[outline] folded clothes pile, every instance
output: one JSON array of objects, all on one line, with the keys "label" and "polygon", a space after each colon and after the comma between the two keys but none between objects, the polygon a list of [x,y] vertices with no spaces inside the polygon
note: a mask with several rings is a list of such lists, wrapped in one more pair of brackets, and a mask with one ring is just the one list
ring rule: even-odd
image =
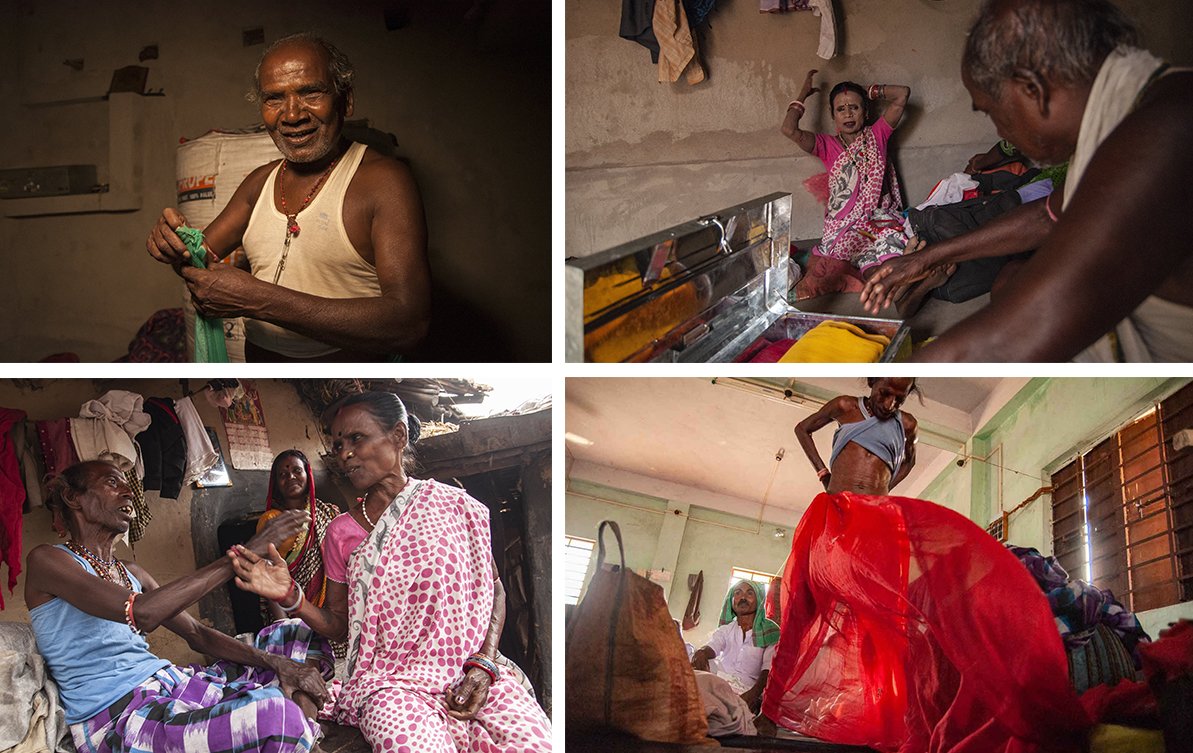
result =
[{"label": "folded clothes pile", "polygon": [[816,363],[833,362],[842,363],[877,362],[890,342],[890,338],[876,334],[870,334],[850,323],[832,320],[823,322],[810,330],[792,345],[780,359],[779,363]]}]

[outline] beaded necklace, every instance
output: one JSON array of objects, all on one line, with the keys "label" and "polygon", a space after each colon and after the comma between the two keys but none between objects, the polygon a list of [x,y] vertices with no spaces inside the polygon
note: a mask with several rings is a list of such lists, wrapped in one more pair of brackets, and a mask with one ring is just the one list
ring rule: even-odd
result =
[{"label": "beaded necklace", "polygon": [[124,586],[132,591],[133,587],[125,567],[114,558],[106,560],[75,540],[71,539],[66,542],[66,547],[89,563],[101,579]]},{"label": "beaded necklace", "polygon": [[287,224],[283,253],[279,261],[274,278],[273,283],[278,284],[288,256],[291,240],[300,233],[300,227],[296,217],[306,208],[343,155],[341,154],[332,161],[310,190],[299,208],[293,213],[288,212],[284,186],[284,178],[289,160],[283,159],[278,176],[278,183],[283,214],[286,216]]}]

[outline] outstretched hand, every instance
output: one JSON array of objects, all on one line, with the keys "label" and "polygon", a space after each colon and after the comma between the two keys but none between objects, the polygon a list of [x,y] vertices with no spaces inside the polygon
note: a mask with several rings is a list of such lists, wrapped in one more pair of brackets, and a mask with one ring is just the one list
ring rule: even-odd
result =
[{"label": "outstretched hand", "polygon": [[882,309],[892,304],[900,291],[907,285],[925,278],[932,272],[932,268],[919,252],[924,248],[926,242],[913,237],[908,243],[903,255],[889,259],[876,268],[866,280],[860,295],[862,305],[869,314],[876,314]]},{"label": "outstretched hand", "polygon": [[462,678],[447,691],[443,701],[446,707],[448,715],[454,718],[467,721],[473,719],[488,699],[491,678],[485,671],[474,667],[469,667]]},{"label": "outstretched hand", "polygon": [[264,598],[276,601],[285,598],[291,590],[292,579],[285,560],[271,542],[264,557],[241,545],[236,545],[229,550],[228,555],[232,565],[237,586],[243,590],[258,594]]},{"label": "outstretched hand", "polygon": [[277,546],[294,537],[302,531],[308,529],[310,524],[310,511],[304,510],[286,510],[271,518],[260,531],[243,546],[260,557],[268,554],[270,545]]}]

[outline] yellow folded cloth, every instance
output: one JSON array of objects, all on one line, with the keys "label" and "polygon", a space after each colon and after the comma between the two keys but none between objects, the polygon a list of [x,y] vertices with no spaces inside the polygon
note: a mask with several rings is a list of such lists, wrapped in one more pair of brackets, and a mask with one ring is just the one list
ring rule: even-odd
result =
[{"label": "yellow folded cloth", "polygon": [[1135,728],[1109,724],[1099,724],[1090,730],[1088,745],[1089,753],[1163,753],[1166,749],[1162,732],[1158,730]]},{"label": "yellow folded cloth", "polygon": [[830,320],[823,322],[810,330],[802,337],[780,358],[779,363],[810,363],[833,362],[840,363],[877,362],[890,342],[890,338],[880,335],[867,333],[851,323]]}]

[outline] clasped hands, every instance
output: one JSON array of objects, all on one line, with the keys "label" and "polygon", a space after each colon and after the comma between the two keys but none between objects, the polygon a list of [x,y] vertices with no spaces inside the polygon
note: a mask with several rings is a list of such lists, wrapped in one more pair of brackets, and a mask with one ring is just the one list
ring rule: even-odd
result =
[{"label": "clasped hands", "polygon": [[190,253],[175,229],[187,224],[185,216],[171,208],[165,208],[152,229],[146,243],[146,250],[155,260],[171,266],[185,281],[197,311],[204,317],[225,318],[249,314],[253,302],[260,299],[263,293],[262,286],[267,285],[244,270],[219,263],[209,257],[206,270],[189,265]]}]

